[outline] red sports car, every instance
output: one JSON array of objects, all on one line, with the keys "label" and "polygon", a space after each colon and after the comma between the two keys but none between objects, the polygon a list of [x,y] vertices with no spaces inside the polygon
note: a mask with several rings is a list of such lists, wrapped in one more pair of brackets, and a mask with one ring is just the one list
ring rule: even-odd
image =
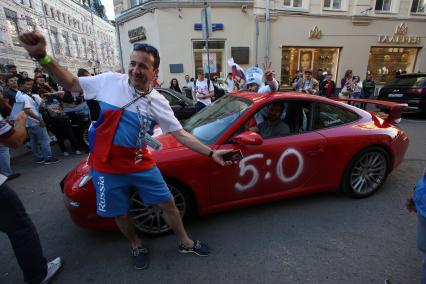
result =
[{"label": "red sports car", "polygon": [[[351,100],[358,104],[362,102],[388,108],[388,115],[372,113],[342,102],[321,97],[291,92],[279,92],[268,94],[256,94],[243,92],[223,97],[207,108],[193,116],[184,125],[184,129],[214,149],[230,149],[241,150],[244,159],[224,168],[207,157],[194,152],[182,145],[170,133],[157,136],[162,145],[162,150],[153,151],[153,155],[173,195],[183,218],[195,213],[204,214],[227,209],[231,209],[314,192],[340,191],[357,198],[370,196],[381,187],[389,173],[401,163],[409,143],[407,136],[397,125],[402,111],[407,105],[389,102],[370,100]],[[95,190],[91,180],[90,169],[85,160],[67,174],[61,183],[66,207],[75,223],[83,227],[102,229],[115,229],[115,221],[96,216]],[[130,211],[139,230],[151,234],[164,233],[170,229],[161,217],[162,211],[157,206],[146,206],[135,192],[130,198]],[[264,127],[263,122],[273,120],[271,109],[279,110],[278,119]],[[274,129],[275,125],[280,125],[279,129]]]}]

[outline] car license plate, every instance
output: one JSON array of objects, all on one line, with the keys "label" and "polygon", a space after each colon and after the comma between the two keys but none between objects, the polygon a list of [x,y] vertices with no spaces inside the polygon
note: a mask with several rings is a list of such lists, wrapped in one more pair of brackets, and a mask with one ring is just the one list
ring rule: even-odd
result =
[{"label": "car license plate", "polygon": [[392,93],[387,95],[389,96],[387,97],[398,98],[403,97],[403,94],[396,93]]}]

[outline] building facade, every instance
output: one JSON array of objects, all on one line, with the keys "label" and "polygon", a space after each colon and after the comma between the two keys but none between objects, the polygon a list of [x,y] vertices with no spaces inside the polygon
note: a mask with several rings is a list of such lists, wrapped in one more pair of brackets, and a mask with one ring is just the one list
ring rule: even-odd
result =
[{"label": "building facade", "polygon": [[98,1],[82,0],[77,1],[65,0],[23,0],[17,1],[5,0],[0,2],[0,23],[1,27],[0,44],[0,69],[4,72],[4,65],[13,64],[17,66],[19,71],[26,71],[32,77],[34,68],[38,66],[37,62],[32,61],[19,42],[18,37],[20,33],[30,30],[38,30],[44,34],[47,41],[49,54],[53,55],[62,65],[74,74],[82,67],[93,73],[103,72],[117,69],[119,63],[115,27],[107,20],[103,13],[103,8]]},{"label": "building facade", "polygon": [[288,87],[297,70],[311,69],[315,71],[319,69],[332,73],[335,79],[339,82],[347,69],[352,69],[354,74],[364,78],[368,70],[372,74],[377,83],[382,84],[394,78],[396,71],[416,72],[421,71],[426,72],[426,53],[424,46],[426,35],[426,1],[412,0],[301,0],[207,1],[210,7],[213,30],[208,46],[208,55],[201,28],[201,11],[205,1],[165,1],[161,0],[141,1],[115,0],[116,20],[120,34],[120,44],[124,66],[127,66],[132,43],[146,42],[158,47],[161,56],[160,81],[168,82],[176,77],[181,83],[185,74],[195,75],[195,69],[210,62],[212,72],[223,77],[230,71],[227,60],[231,57],[244,68],[270,62],[282,87]]}]

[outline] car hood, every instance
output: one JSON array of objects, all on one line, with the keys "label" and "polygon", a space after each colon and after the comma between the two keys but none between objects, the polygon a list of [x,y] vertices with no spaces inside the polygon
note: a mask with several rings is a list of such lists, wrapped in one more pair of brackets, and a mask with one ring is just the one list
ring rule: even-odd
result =
[{"label": "car hood", "polygon": [[[173,135],[169,134],[162,134],[155,137],[161,144],[162,146],[161,150],[167,150],[184,147],[184,145],[179,142]],[[151,151],[156,151],[154,150],[150,148]]]}]

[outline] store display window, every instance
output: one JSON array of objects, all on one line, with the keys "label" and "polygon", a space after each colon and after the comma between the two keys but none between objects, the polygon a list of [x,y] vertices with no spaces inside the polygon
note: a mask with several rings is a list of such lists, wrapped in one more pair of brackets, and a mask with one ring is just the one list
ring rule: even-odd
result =
[{"label": "store display window", "polygon": [[336,80],[340,51],[340,47],[293,47],[283,46],[282,51],[281,78],[281,87],[290,87],[296,75],[298,70],[303,71],[308,69],[312,70],[315,77],[319,68],[324,72],[328,72],[333,74],[333,80]]},{"label": "store display window", "polygon": [[[209,53],[207,57],[207,50],[205,46],[205,41],[193,41],[193,50],[195,70],[202,67],[207,74],[209,69],[212,76],[221,76],[225,70],[224,67],[225,57],[225,41],[209,41]],[[196,74],[193,75],[196,77]]]},{"label": "store display window", "polygon": [[410,73],[415,71],[414,68],[416,61],[419,48],[405,47],[371,47],[369,55],[368,66],[368,70],[372,75],[374,80],[379,84],[384,84],[394,79],[397,73]]}]

